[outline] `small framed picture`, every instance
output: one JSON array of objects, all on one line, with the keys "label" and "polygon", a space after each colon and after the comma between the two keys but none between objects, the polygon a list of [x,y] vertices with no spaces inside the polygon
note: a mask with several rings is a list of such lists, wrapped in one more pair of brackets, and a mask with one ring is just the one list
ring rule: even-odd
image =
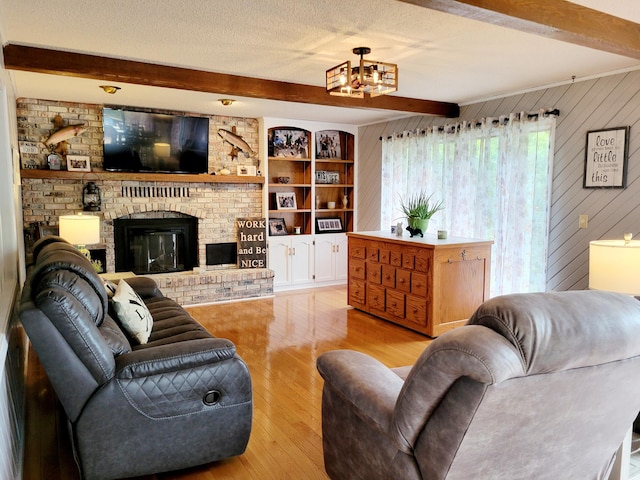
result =
[{"label": "small framed picture", "polygon": [[585,166],[583,188],[626,188],[627,178],[627,171],[630,127],[621,127],[597,130],[587,132],[585,155]]},{"label": "small framed picture", "polygon": [[287,235],[288,233],[285,222],[284,218],[269,218],[269,235],[274,236]]},{"label": "small framed picture", "polygon": [[316,158],[319,159],[328,158],[333,159],[337,159],[341,158],[340,135],[338,131],[325,131],[317,133],[316,138]]},{"label": "small framed picture", "polygon": [[56,225],[39,225],[38,228],[38,238],[44,238],[44,237],[53,235],[54,236],[58,236],[59,234],[59,227]]},{"label": "small framed picture", "polygon": [[256,176],[256,168],[255,166],[245,165],[238,165],[237,168],[237,175],[240,176]]},{"label": "small framed picture", "polygon": [[292,210],[297,209],[297,206],[295,192],[275,192],[276,200],[276,208],[279,210]]},{"label": "small framed picture", "polygon": [[316,218],[316,229],[317,233],[334,233],[343,231],[343,227],[341,218],[335,217],[337,218]]},{"label": "small framed picture", "polygon": [[76,171],[89,172],[91,171],[90,162],[90,156],[71,155],[67,155],[67,171]]},{"label": "small framed picture", "polygon": [[269,141],[269,156],[281,157],[304,158],[309,158],[309,153],[308,136],[307,131],[295,129],[284,129],[282,130],[275,130]]}]

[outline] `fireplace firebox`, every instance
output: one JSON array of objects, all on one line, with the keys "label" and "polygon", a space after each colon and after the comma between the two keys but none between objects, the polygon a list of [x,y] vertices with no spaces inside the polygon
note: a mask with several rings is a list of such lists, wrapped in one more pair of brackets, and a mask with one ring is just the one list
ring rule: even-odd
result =
[{"label": "fireplace firebox", "polygon": [[130,271],[136,274],[169,273],[190,270],[198,265],[197,250],[197,218],[190,217],[186,218],[120,219],[114,220],[115,259],[115,272]]}]

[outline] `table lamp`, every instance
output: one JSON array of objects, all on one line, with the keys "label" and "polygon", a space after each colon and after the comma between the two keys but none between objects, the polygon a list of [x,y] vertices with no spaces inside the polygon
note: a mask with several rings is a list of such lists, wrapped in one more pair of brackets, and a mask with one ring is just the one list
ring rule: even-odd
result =
[{"label": "table lamp", "polygon": [[640,297],[640,241],[632,240],[632,234],[628,233],[624,235],[624,240],[598,240],[590,242],[589,255],[589,289],[612,291]]},{"label": "table lamp", "polygon": [[99,243],[100,241],[100,217],[93,215],[85,215],[80,213],[76,215],[65,215],[59,217],[59,236],[76,246],[81,251],[86,250],[85,245]]}]

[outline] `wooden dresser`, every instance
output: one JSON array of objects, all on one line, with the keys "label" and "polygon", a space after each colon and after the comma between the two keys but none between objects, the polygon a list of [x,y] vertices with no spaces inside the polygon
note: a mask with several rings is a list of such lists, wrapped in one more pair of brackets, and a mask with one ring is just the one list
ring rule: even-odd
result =
[{"label": "wooden dresser", "polygon": [[464,324],[478,306],[488,298],[490,281],[491,246],[493,242],[456,237],[440,240],[432,235],[410,238],[406,231],[404,236],[383,232],[348,233],[348,301],[351,306],[433,337]]}]

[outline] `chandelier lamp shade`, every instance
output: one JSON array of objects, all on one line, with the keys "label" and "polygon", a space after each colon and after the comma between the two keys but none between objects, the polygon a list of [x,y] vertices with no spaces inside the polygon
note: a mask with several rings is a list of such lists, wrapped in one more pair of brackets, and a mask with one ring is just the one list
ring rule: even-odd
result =
[{"label": "chandelier lamp shade", "polygon": [[326,71],[326,90],[330,95],[358,98],[363,98],[367,95],[374,97],[396,92],[398,88],[398,66],[394,64],[364,59],[363,57],[371,52],[370,47],[358,47],[353,49],[353,53],[360,56],[359,65],[352,67],[351,61],[344,62]]}]

